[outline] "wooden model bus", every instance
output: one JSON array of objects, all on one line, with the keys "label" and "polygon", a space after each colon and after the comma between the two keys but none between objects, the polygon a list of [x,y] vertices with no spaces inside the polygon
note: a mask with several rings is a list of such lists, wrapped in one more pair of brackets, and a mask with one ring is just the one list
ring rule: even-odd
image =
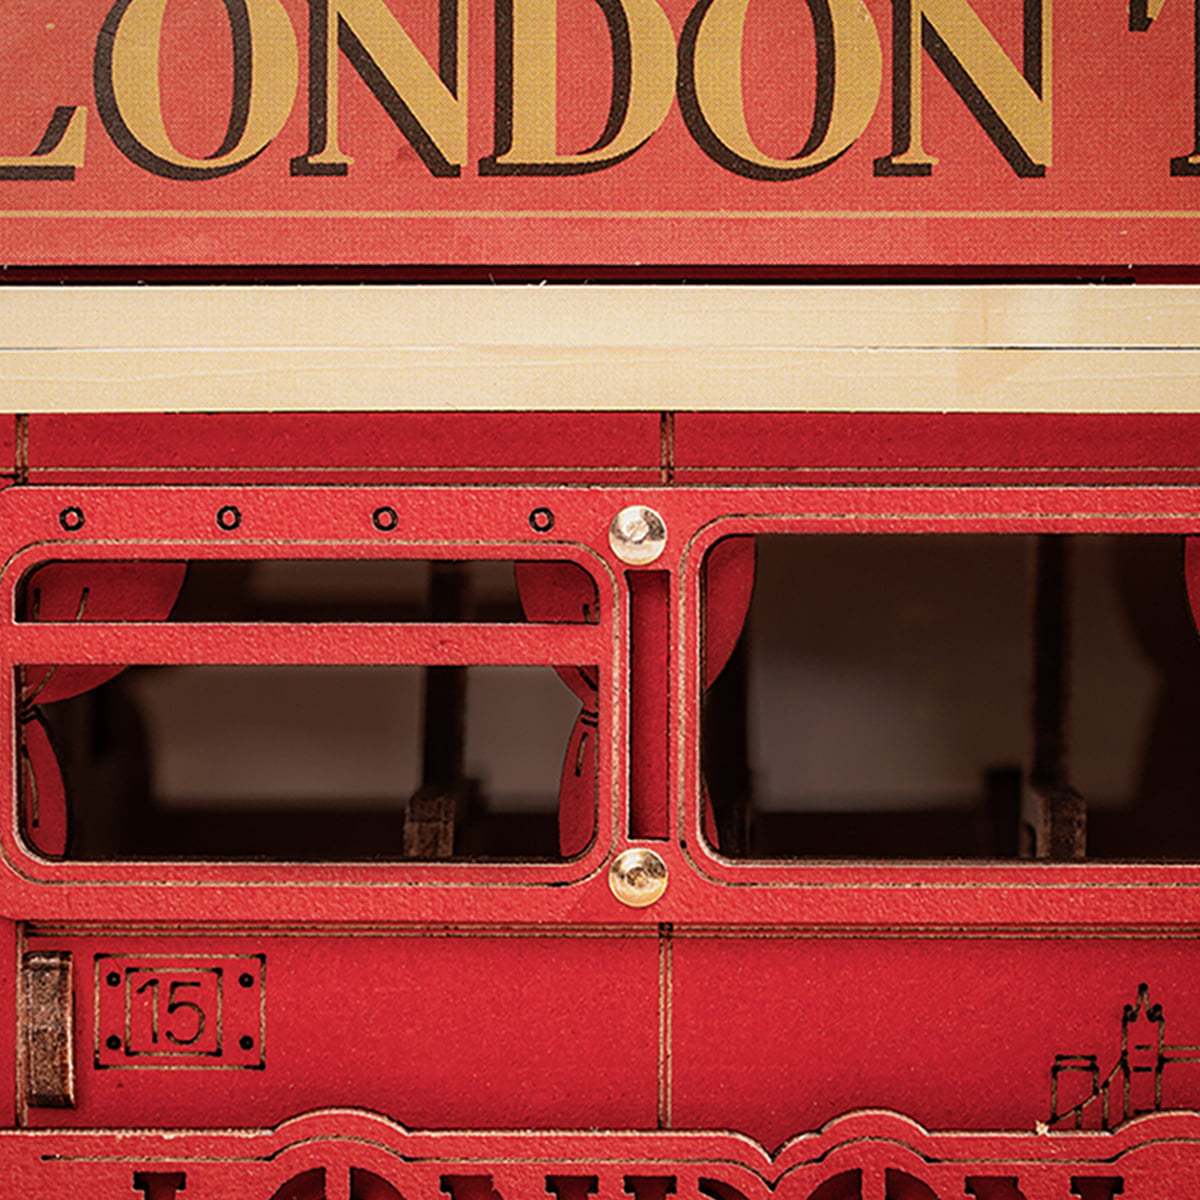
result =
[{"label": "wooden model bus", "polygon": [[883,288],[14,289],[2,295],[0,718],[0,1194],[7,1200],[497,1200],[704,1197],[714,1200],[1167,1200],[1200,1188],[1200,389],[1200,300],[1187,288]]}]

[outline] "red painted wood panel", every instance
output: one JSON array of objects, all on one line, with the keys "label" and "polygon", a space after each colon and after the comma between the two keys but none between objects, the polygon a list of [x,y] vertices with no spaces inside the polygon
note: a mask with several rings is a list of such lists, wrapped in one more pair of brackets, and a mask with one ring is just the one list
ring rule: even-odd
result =
[{"label": "red painted wood panel", "polygon": [[[1192,27],[1188,4],[1130,4],[1056,6],[1051,46],[1013,0],[979,0],[949,9],[970,33],[947,36],[968,77],[894,50],[892,4],[877,0],[836,7],[842,19],[813,22],[780,0],[758,6],[727,40],[715,34],[700,57],[730,92],[700,83],[689,62],[714,25],[696,0],[663,0],[626,25],[633,58],[614,71],[615,38],[578,12],[563,11],[554,29],[534,12],[514,38],[519,50],[545,46],[555,57],[514,93],[541,98],[541,79],[559,76],[554,128],[543,135],[566,156],[594,144],[610,105],[615,76],[636,89],[639,122],[610,129],[588,171],[545,150],[486,166],[506,149],[506,124],[537,128],[541,113],[527,100],[507,119],[505,96],[514,94],[512,69],[495,49],[504,6],[460,6],[462,76],[453,102],[462,117],[405,134],[342,56],[341,128],[345,174],[292,172],[325,115],[305,84],[311,26],[301,0],[262,6],[276,18],[268,33],[238,36],[236,54],[260,79],[252,133],[218,164],[199,159],[229,118],[231,42],[227,22],[207,5],[173,5],[162,28],[159,91],[150,95],[189,166],[180,171],[129,138],[130,99],[107,102],[103,46],[146,45],[122,6],[99,0],[53,5],[11,0],[0,64],[6,84],[0,150],[26,164],[0,185],[0,256],[6,263],[359,264],[855,264],[861,267],[960,264],[1194,264],[1194,167],[1173,175],[1172,161],[1195,150]],[[369,56],[404,33],[426,63],[438,60],[437,9],[388,0],[373,37],[349,14]],[[71,163],[38,180],[31,155],[59,106],[87,107],[87,130]],[[919,136],[929,174],[905,177],[875,164],[906,145],[903,95],[893,104],[893,83],[916,74],[922,85]],[[813,120],[812,96],[837,102],[835,119]],[[412,106],[413,68],[393,83]],[[382,67],[370,58],[359,69],[382,80]],[[744,121],[754,152],[733,132]],[[970,48],[994,61],[984,72]],[[930,19],[945,34],[944,9]]]},{"label": "red painted wood panel", "polygon": [[1114,1195],[1148,1198],[1190,1196],[1200,1184],[1195,1151],[1200,1119],[1195,1113],[1158,1115],[1111,1134],[1075,1133],[1050,1138],[1037,1134],[928,1132],[901,1114],[859,1113],[795,1140],[775,1155],[748,1138],[719,1133],[606,1131],[443,1133],[407,1130],[373,1114],[319,1112],[270,1130],[171,1132],[54,1131],[36,1136],[0,1132],[0,1170],[17,1195],[52,1200],[150,1194],[151,1200],[235,1197],[239,1200],[394,1200],[397,1195],[413,1200],[540,1197],[548,1193],[569,1200],[596,1194],[608,1200],[646,1200],[667,1195],[758,1200],[962,1200],[966,1195],[995,1200],[1110,1200]]},{"label": "red painted wood panel", "polygon": [[[1196,983],[1197,944],[1194,939],[1056,937],[938,938],[808,937],[750,932],[715,939],[678,930],[673,945],[672,1120],[677,1127],[733,1129],[773,1145],[854,1109],[889,1108],[904,1112],[929,1128],[1031,1130],[1051,1114],[1051,1071],[1056,1055],[1096,1055],[1102,1079],[1120,1058],[1123,1007],[1137,1002],[1140,983],[1150,984],[1149,1001],[1164,1005],[1166,1043],[1200,1043],[1200,987]],[[1173,1062],[1163,1072],[1163,1107],[1200,1107],[1200,1066]],[[1136,1076],[1135,1095],[1153,1106],[1151,1080]],[[1063,1082],[1064,1098],[1076,1079]]]},{"label": "red painted wood panel", "polygon": [[[658,416],[562,418],[564,441],[495,416],[497,439],[443,487],[406,490],[399,481],[453,468],[455,417],[368,418],[37,418],[35,483],[77,467],[100,480],[222,480],[270,461],[263,480],[323,481],[367,471],[387,488],[11,488],[1,505],[11,580],[42,557],[294,555],[318,542],[320,554],[469,554],[474,538],[508,557],[567,557],[590,564],[602,595],[600,625],[535,628],[160,627],[84,622],[10,627],[0,719],[15,722],[13,676],[22,658],[109,663],[138,657],[487,660],[594,662],[599,670],[601,838],[581,861],[562,867],[503,865],[76,864],[35,861],[4,833],[3,915],[44,922],[30,945],[76,955],[78,1107],[29,1114],[44,1142],[0,1133],[0,1168],[33,1195],[132,1194],[132,1172],[189,1158],[187,1195],[269,1197],[295,1170],[364,1167],[402,1183],[411,1200],[441,1188],[429,1144],[396,1128],[467,1129],[440,1143],[456,1174],[497,1170],[505,1199],[544,1193],[551,1173],[597,1174],[608,1197],[648,1165],[679,1176],[681,1197],[735,1163],[748,1198],[796,1166],[781,1192],[803,1200],[837,1172],[868,1171],[872,1200],[927,1195],[884,1188],[887,1170],[911,1172],[949,1199],[979,1170],[1020,1179],[1030,1200],[1066,1199],[1074,1175],[1118,1172],[1129,1196],[1152,1196],[1196,1177],[1195,1112],[1161,1113],[1092,1140],[1032,1133],[1051,1113],[1051,1075],[1058,1055],[1093,1056],[1121,1120],[1148,1107],[1200,1109],[1200,987],[1196,986],[1197,866],[1186,863],[731,863],[702,847],[697,710],[705,679],[700,564],[717,538],[785,531],[1197,532],[1200,490],[1159,486],[1197,473],[1198,419],[679,416],[675,487],[660,485]],[[173,962],[177,980],[212,956],[265,956],[265,1067],[253,1038],[217,1072],[188,1054],[123,1071],[108,1009],[96,1023],[97,954]],[[671,880],[654,909],[624,910],[610,893],[605,870],[627,838],[630,659],[674,743],[675,762],[642,764],[637,785]],[[672,619],[653,622],[645,662],[629,649],[639,630],[605,533],[612,515],[632,498],[660,509],[671,535],[657,564]],[[706,469],[726,485],[773,472],[796,485],[834,471],[843,482],[1141,481],[1133,487],[687,488]],[[345,1106],[384,1116],[326,1112],[242,1141],[245,1158],[213,1165],[231,1139],[209,1131],[169,1142],[156,1129],[268,1129],[306,1112]],[[563,469],[562,483],[640,471],[654,486],[530,488],[529,475]],[[777,1161],[746,1139],[650,1132],[660,1123],[678,1130],[735,1130],[771,1145],[801,1135]],[[235,501],[246,521],[235,537],[213,523],[219,505]],[[891,1108],[930,1128],[976,1130],[977,1140],[926,1134],[907,1119],[862,1108]],[[552,538],[533,531],[528,514],[547,503],[556,515]],[[223,1017],[230,1037],[247,1027],[243,1001],[230,1000]],[[370,522],[379,504],[395,506],[397,527],[385,533]],[[565,1139],[528,1133],[567,1127],[606,1131]],[[472,490],[455,484],[511,477],[519,486]],[[0,1057],[0,1089],[14,1095],[12,1060]],[[506,1143],[478,1132],[493,1127],[525,1130]],[[70,530],[61,516],[78,503],[88,521]],[[0,622],[14,617],[10,585],[0,592]],[[1123,1013],[1132,1004],[1137,1028],[1122,1045]],[[164,984],[165,1031],[180,1017]],[[119,1141],[85,1130],[146,1130]],[[422,1144],[424,1166],[401,1157]],[[1162,1059],[1145,1057],[1162,1031]]]},{"label": "red painted wood panel", "polygon": [[[543,937],[531,930],[471,934],[445,930],[357,936],[134,937],[113,935],[33,938],[30,947],[72,951],[76,973],[78,1101],[75,1110],[31,1110],[30,1122],[38,1126],[248,1127],[274,1124],[301,1112],[328,1107],[367,1107],[412,1127],[456,1128],[654,1127],[657,1109],[659,956],[656,936],[556,934]],[[95,985],[103,989],[108,960],[94,971],[95,955],[143,956],[148,965],[187,961],[186,955],[266,956],[265,1069],[96,1068]],[[162,1034],[191,1028],[182,1012],[174,1026],[162,996]],[[184,990],[176,998],[196,999],[196,992]]]},{"label": "red painted wood panel", "polygon": [[32,482],[127,483],[235,481],[352,483],[503,482],[654,482],[660,477],[660,437],[658,413],[367,413],[213,414],[40,414],[29,417],[29,473]]},{"label": "red painted wood panel", "polygon": [[678,413],[675,422],[675,478],[678,483],[738,484],[777,483],[799,486],[838,483],[969,485],[1007,483],[1179,483],[1200,480],[1200,414],[1069,414],[753,413]]}]

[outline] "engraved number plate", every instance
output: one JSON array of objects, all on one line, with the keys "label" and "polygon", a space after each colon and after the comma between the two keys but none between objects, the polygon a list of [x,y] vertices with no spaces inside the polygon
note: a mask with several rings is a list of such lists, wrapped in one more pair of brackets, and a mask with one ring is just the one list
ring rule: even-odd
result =
[{"label": "engraved number plate", "polygon": [[95,957],[95,1066],[99,1069],[126,1068],[190,1068],[261,1069],[265,1068],[265,955],[191,957],[101,954]]}]

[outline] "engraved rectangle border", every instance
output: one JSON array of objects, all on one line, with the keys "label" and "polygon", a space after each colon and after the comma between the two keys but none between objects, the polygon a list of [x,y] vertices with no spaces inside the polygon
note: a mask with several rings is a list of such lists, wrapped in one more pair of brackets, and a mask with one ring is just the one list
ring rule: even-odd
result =
[{"label": "engraved rectangle border", "polygon": [[[94,956],[93,975],[93,1065],[95,1070],[174,1070],[178,1071],[249,1070],[265,1070],[267,1049],[266,1008],[266,953],[236,954],[99,953]],[[161,1061],[176,1052],[139,1056],[153,1061],[113,1064],[100,1062],[101,1015],[100,998],[102,993],[100,976],[105,964],[114,960],[130,960],[136,963],[158,961],[162,964],[196,962],[257,963],[257,979],[259,991],[258,1042],[259,1057],[257,1063],[199,1062]],[[128,1022],[128,992],[125,988],[125,1018]],[[196,1059],[203,1055],[192,1054],[185,1057]],[[224,968],[208,968],[219,972]],[[206,969],[198,966],[193,970]]]},{"label": "engraved rectangle border", "polygon": [[[130,1058],[156,1059],[169,1057],[180,1058],[221,1058],[224,1054],[224,990],[225,970],[218,966],[174,967],[164,964],[160,969],[148,965],[125,966],[122,971],[123,1032],[123,1053]],[[161,974],[175,972],[189,972],[194,975],[213,975],[216,979],[216,1047],[213,1051],[191,1050],[185,1048],[150,1051],[132,1049],[133,1027],[132,976]],[[97,994],[97,1006],[101,1002]]]}]

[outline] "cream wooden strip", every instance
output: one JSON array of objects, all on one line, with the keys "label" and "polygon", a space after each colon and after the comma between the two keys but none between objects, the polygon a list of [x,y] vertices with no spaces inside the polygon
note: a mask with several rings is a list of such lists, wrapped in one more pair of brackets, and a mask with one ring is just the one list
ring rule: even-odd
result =
[{"label": "cream wooden strip", "polygon": [[807,347],[1200,346],[1200,287],[1014,286],[923,287],[691,286],[458,286],[326,287],[0,288],[0,346],[25,349],[270,348],[442,348],[455,354],[463,347],[592,347],[788,349]]},{"label": "cream wooden strip", "polygon": [[1001,350],[729,349],[614,347],[458,347],[452,352],[436,347],[371,350],[290,350],[10,351],[0,354],[0,388],[4,411],[371,410],[555,409],[1045,411],[1200,411],[1200,350]]}]

